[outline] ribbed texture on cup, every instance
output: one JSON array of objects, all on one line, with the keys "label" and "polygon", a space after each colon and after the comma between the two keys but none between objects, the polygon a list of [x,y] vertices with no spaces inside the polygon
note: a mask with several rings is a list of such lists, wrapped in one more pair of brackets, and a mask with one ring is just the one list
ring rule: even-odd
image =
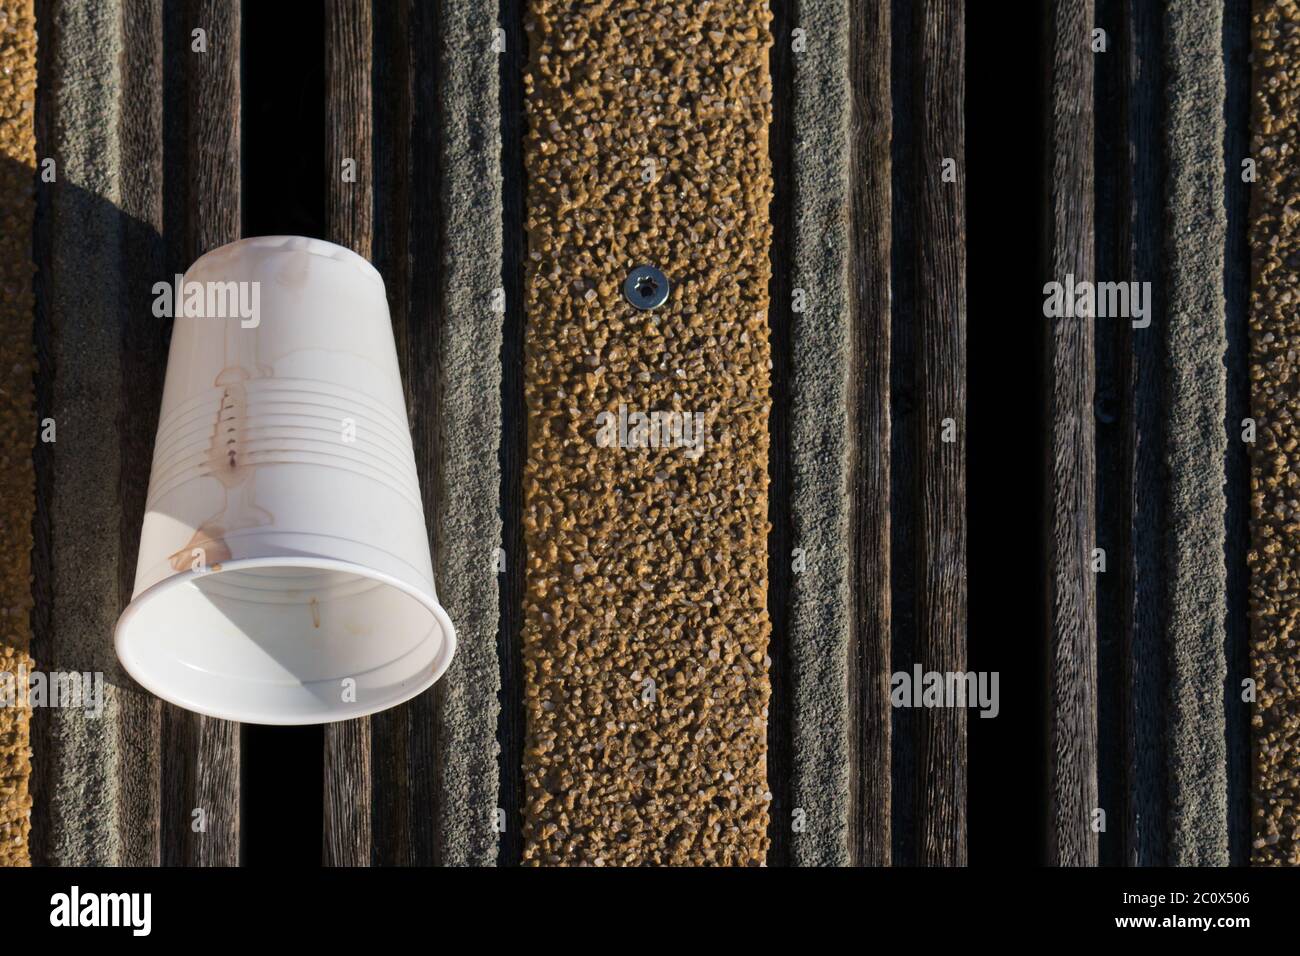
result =
[{"label": "ribbed texture on cup", "polygon": [[[248,558],[323,559],[352,562],[399,579],[432,597],[433,579],[421,495],[383,282],[375,268],[354,252],[324,241],[299,237],[260,237],[231,243],[202,255],[184,274],[180,301],[186,304],[175,321],[153,461],[135,588],[136,595],[172,575]],[[220,300],[226,308],[237,301],[237,314],[204,315],[187,303],[196,283],[206,302],[216,284],[238,293]]]},{"label": "ribbed texture on cup", "polygon": [[208,395],[194,399],[169,412],[160,424],[151,474],[148,507],[187,481],[234,471],[249,465],[282,464],[322,465],[366,476],[404,497],[416,509],[422,508],[419,486],[406,423],[371,399],[331,383],[267,378],[224,388],[214,387]]}]

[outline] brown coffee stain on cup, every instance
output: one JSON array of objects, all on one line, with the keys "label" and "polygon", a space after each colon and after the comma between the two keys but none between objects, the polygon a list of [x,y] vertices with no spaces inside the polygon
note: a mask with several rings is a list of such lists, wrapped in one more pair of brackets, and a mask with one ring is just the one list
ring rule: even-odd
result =
[{"label": "brown coffee stain on cup", "polygon": [[[201,475],[215,477],[224,487],[224,501],[221,510],[204,521],[184,547],[169,557],[172,570],[183,571],[192,565],[197,550],[202,550],[203,560],[216,566],[234,556],[224,538],[231,532],[273,524],[273,516],[255,503],[255,464],[249,461],[243,451],[247,438],[248,419],[246,382],[255,376],[243,366],[228,366],[220,372],[213,384],[223,389]],[[259,377],[263,377],[267,370],[258,367]]]}]

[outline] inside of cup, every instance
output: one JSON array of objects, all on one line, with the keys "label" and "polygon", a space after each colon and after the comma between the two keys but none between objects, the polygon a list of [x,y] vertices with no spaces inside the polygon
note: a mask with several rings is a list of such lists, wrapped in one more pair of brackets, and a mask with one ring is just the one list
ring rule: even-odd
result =
[{"label": "inside of cup", "polygon": [[243,722],[284,724],[329,722],[373,713],[412,697],[434,682],[448,661],[451,642],[443,627],[441,609],[393,584],[367,574],[330,568],[263,565],[176,576],[138,597],[118,627],[117,646],[124,665],[136,680],[159,696],[194,711]]}]

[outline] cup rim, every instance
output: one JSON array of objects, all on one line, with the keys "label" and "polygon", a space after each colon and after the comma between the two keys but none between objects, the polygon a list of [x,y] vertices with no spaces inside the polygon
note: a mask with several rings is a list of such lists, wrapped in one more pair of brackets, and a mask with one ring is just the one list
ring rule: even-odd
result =
[{"label": "cup rim", "polygon": [[[454,657],[457,644],[455,630],[449,615],[432,591],[426,591],[383,571],[343,559],[298,555],[231,558],[203,572],[189,569],[167,576],[133,597],[117,620],[114,629],[114,645],[117,657],[125,672],[142,687],[165,701],[202,715],[236,722],[269,725],[308,725],[341,722],[381,712],[406,702],[428,689],[444,675]],[[127,644],[126,627],[146,602],[168,589],[190,584],[197,579],[230,572],[254,570],[267,567],[316,569],[351,573],[395,588],[418,602],[431,613],[442,634],[443,641],[434,665],[418,680],[381,700],[351,707],[321,707],[316,710],[288,715],[248,708],[211,706],[206,702],[197,702],[162,685],[130,663],[131,656],[125,652]]]}]

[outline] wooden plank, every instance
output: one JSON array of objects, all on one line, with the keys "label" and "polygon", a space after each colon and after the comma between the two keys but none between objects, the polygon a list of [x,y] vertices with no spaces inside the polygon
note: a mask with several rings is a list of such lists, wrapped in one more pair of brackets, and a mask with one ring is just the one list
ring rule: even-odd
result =
[{"label": "wooden plank", "polygon": [[[379,4],[374,8],[376,77],[375,118],[376,217],[374,235],[375,261],[386,280],[399,364],[403,379],[425,517],[436,514],[439,436],[436,403],[441,381],[437,360],[441,327],[437,278],[429,268],[412,268],[413,264],[439,261],[438,219],[439,171],[437,156],[437,11],[417,6]],[[431,865],[437,862],[436,687],[408,703],[372,717],[373,862],[379,865]]]},{"label": "wooden plank", "polygon": [[[119,486],[122,511],[120,528],[119,603],[123,609],[131,598],[167,356],[168,324],[141,306],[153,283],[166,274],[163,241],[163,0],[124,0],[123,17],[132,27],[123,32],[121,139],[122,160],[121,205],[123,229],[123,275],[126,298],[122,319],[122,385],[119,414],[122,452]],[[139,687],[122,687],[119,716],[119,827],[122,835],[121,864],[154,867],[161,862],[161,701]]]},{"label": "wooden plank", "polygon": [[891,671],[891,544],[890,447],[892,189],[891,184],[891,20],[889,3],[876,1],[851,18],[850,51],[851,118],[850,297],[853,337],[850,393],[855,443],[851,486],[854,596],[849,699],[854,730],[851,739],[851,794],[850,859],[857,866],[886,866],[892,859],[891,710],[888,691]]},{"label": "wooden plank", "polygon": [[[964,3],[960,0],[926,0],[921,9],[919,98],[920,118],[917,125],[917,170],[919,189],[917,236],[919,303],[917,330],[919,526],[918,657],[925,671],[964,672],[966,659],[966,487],[965,474],[966,334],[964,160]],[[918,812],[918,862],[922,865],[964,865],[966,861],[966,706],[924,709],[920,716],[919,770],[922,782]],[[956,182],[944,182],[943,165],[949,158],[955,162]]]},{"label": "wooden plank", "polygon": [[[409,11],[406,4],[381,4],[373,11],[375,58],[375,187],[374,260],[385,279],[400,362],[403,357],[406,336],[409,292],[408,221],[412,211],[409,184],[409,143],[411,124],[410,52],[407,35]],[[409,863],[409,803],[404,783],[407,773],[406,739],[409,722],[408,707],[403,706],[371,716],[373,810],[372,837],[372,862],[385,865]],[[406,369],[403,365],[403,381],[409,383]],[[411,404],[409,388],[406,403]]]},{"label": "wooden plank", "polygon": [[[1047,453],[1045,473],[1048,529],[1045,554],[1049,683],[1048,704],[1048,861],[1055,865],[1097,865],[1098,841],[1090,816],[1097,806],[1096,631],[1094,583],[1089,560],[1095,541],[1093,410],[1094,380],[1092,319],[1051,319],[1046,338]],[[1053,0],[1048,12],[1047,203],[1044,244],[1047,281],[1092,281],[1094,270],[1093,187],[1093,58],[1088,41],[1093,21],[1093,0]]]},{"label": "wooden plank", "polygon": [[[1097,547],[1105,549],[1108,561],[1106,571],[1095,576],[1098,637],[1098,736],[1101,741],[1122,741],[1123,644],[1125,627],[1126,556],[1130,554],[1128,492],[1132,481],[1127,436],[1129,406],[1128,383],[1130,361],[1129,322],[1110,321],[1097,324],[1095,361],[1096,375],[1095,425]],[[1097,58],[1095,82],[1095,200],[1096,276],[1099,281],[1127,281],[1130,277],[1123,248],[1122,226],[1126,219],[1121,194],[1130,175],[1122,102],[1125,92],[1124,34],[1119,0],[1095,0],[1097,23],[1107,26],[1111,55]],[[1121,746],[1104,746],[1099,749],[1098,780],[1099,804],[1115,822],[1123,814],[1124,752]],[[1114,824],[1099,836],[1099,864],[1116,865],[1120,857],[1124,828]]]},{"label": "wooden plank", "polygon": [[[913,0],[894,0],[891,7],[891,178],[892,182],[890,279],[892,307],[890,338],[890,532],[891,638],[890,667],[911,674],[916,658],[917,602],[917,439],[915,383],[916,330],[914,318],[918,309],[916,238],[916,178],[913,174],[915,147],[915,82],[919,9]],[[917,767],[917,712],[910,707],[893,710],[891,732],[891,864],[915,865],[917,861],[916,795],[920,782]]]},{"label": "wooden plank", "polygon": [[[327,238],[371,259],[373,239],[374,170],[371,121],[372,110],[373,26],[370,0],[328,0],[325,16]],[[324,729],[324,778],[323,863],[333,866],[365,866],[371,863],[372,837],[371,720],[367,717],[328,724]],[[350,176],[343,175],[346,163],[351,162]]]},{"label": "wooden plank", "polygon": [[[240,238],[240,7],[220,0],[191,0],[188,28],[206,30],[207,54],[187,52],[188,153],[187,264],[215,247]],[[164,705],[162,723],[164,746],[164,860],[185,865],[232,866],[239,863],[240,802],[239,797],[240,738],[238,725]]]}]

